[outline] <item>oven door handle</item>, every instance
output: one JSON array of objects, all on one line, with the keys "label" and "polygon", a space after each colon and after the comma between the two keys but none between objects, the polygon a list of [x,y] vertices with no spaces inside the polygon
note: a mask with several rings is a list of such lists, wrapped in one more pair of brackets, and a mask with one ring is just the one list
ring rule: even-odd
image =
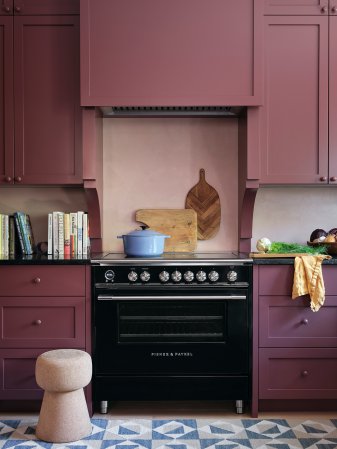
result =
[{"label": "oven door handle", "polygon": [[168,296],[110,296],[100,295],[96,298],[100,301],[133,300],[155,300],[153,301],[162,300],[245,300],[248,298],[244,295],[224,295],[216,296],[218,295],[198,296],[199,295],[191,296],[172,296],[174,295]]}]

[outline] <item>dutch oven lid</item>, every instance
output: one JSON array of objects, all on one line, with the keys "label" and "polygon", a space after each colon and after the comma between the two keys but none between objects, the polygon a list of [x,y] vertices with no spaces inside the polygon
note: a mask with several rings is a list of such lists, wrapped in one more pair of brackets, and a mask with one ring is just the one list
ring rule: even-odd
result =
[{"label": "dutch oven lid", "polygon": [[123,235],[122,237],[124,236],[143,237],[160,236],[162,237],[169,238],[170,236],[164,234],[147,228],[147,226],[141,226],[141,229],[137,229],[128,233]]}]

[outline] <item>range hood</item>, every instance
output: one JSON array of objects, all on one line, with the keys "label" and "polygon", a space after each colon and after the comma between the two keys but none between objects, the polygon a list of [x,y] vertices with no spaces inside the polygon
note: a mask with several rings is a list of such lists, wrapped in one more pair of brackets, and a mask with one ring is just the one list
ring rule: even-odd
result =
[{"label": "range hood", "polygon": [[129,106],[117,107],[111,106],[113,107],[100,107],[104,117],[223,117],[234,118],[239,117],[241,112],[244,108],[243,107],[219,106],[157,106],[139,106],[135,107]]}]

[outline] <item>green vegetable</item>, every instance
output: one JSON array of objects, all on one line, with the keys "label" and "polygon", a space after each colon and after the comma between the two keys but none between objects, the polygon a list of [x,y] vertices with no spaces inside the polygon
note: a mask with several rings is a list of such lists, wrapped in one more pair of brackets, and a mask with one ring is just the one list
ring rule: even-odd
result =
[{"label": "green vegetable", "polygon": [[325,245],[320,246],[310,247],[306,245],[302,245],[295,243],[276,242],[272,242],[270,249],[269,248],[268,253],[278,254],[285,253],[297,253],[320,254],[327,254],[327,249]]}]

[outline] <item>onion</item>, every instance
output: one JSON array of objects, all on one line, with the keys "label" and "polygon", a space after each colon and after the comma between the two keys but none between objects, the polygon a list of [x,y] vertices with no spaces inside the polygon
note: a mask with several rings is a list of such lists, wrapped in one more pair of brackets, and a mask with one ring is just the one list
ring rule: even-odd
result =
[{"label": "onion", "polygon": [[325,237],[327,236],[327,232],[322,229],[318,229],[320,228],[316,229],[311,233],[310,240],[310,242],[319,241],[324,241]]},{"label": "onion", "polygon": [[265,237],[263,238],[261,238],[257,241],[256,246],[257,250],[261,252],[266,252],[270,249],[271,243],[270,239],[269,239]]}]

